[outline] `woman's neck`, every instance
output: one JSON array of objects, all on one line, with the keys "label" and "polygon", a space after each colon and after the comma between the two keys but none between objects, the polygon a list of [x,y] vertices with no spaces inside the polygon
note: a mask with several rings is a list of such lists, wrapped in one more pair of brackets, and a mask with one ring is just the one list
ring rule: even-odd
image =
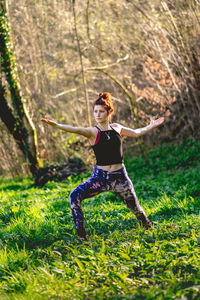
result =
[{"label": "woman's neck", "polygon": [[100,128],[102,130],[110,130],[111,129],[109,121],[104,121],[106,122],[98,122],[97,124]]}]

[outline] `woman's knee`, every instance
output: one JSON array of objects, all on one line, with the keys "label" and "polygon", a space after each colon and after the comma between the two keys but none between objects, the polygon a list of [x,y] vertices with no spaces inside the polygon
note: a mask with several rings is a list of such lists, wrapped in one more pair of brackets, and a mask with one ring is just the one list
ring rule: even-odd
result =
[{"label": "woman's knee", "polygon": [[77,189],[76,189],[72,191],[69,196],[70,201],[70,205],[77,203],[79,199],[79,193]]}]

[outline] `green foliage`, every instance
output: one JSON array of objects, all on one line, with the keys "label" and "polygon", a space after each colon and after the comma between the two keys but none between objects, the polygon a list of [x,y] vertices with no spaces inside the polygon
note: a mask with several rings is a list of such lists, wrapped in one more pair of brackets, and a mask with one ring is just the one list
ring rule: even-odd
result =
[{"label": "green foliage", "polygon": [[164,146],[148,152],[149,164],[145,162],[141,156],[126,160],[127,168],[140,202],[154,224],[153,230],[145,231],[124,204],[114,195],[110,193],[101,194],[82,203],[89,239],[89,243],[81,243],[76,236],[68,200],[69,194],[78,184],[87,178],[89,174],[71,177],[63,183],[50,182],[43,188],[35,188],[31,179],[27,178],[16,180],[0,179],[0,197],[1,201],[0,224],[0,237],[1,241],[0,256],[0,293],[1,299],[128,299],[199,299],[200,291],[200,217],[199,212],[200,204],[199,193],[200,187],[198,178],[200,173],[199,150],[200,142],[188,140],[177,146],[172,145]]}]

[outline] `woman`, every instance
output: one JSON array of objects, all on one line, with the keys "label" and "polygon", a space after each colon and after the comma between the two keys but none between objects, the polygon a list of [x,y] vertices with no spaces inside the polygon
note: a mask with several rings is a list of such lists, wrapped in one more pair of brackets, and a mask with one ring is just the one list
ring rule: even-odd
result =
[{"label": "woman", "polygon": [[76,229],[77,234],[82,241],[88,241],[87,237],[81,205],[82,200],[93,196],[105,191],[109,191],[114,193],[120,197],[131,211],[132,211],[145,228],[149,228],[153,226],[138,202],[132,182],[128,176],[126,169],[123,163],[123,157],[121,136],[138,137],[148,132],[154,128],[160,125],[164,122],[164,118],[160,118],[156,120],[151,121],[149,125],[143,128],[135,129],[128,128],[116,123],[111,124],[109,120],[113,111],[113,105],[110,93],[100,93],[98,99],[94,102],[93,109],[94,117],[98,126],[85,128],[81,127],[75,127],[68,125],[59,124],[53,121],[45,119],[41,119],[45,123],[65,131],[79,134],[86,137],[89,141],[94,151],[96,158],[96,163],[91,177],[77,187],[70,195],[70,205]]}]

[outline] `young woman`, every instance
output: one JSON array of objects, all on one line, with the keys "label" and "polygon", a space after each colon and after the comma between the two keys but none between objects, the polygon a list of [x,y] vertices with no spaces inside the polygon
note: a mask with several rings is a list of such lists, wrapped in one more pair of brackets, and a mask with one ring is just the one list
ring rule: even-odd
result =
[{"label": "young woman", "polygon": [[123,163],[122,140],[122,136],[138,137],[148,132],[154,128],[160,125],[164,122],[164,118],[160,118],[156,120],[152,120],[149,125],[143,128],[135,129],[128,128],[116,123],[110,123],[110,117],[113,111],[113,105],[110,93],[101,93],[98,98],[94,103],[93,108],[93,112],[97,125],[98,126],[85,128],[81,127],[75,127],[68,125],[59,124],[53,121],[45,119],[42,119],[43,122],[62,130],[84,136],[88,139],[93,149],[96,159],[96,163],[91,177],[77,187],[70,195],[70,205],[74,222],[76,227],[77,234],[81,240],[88,240],[84,223],[84,219],[81,204],[81,200],[92,197],[102,192],[107,191],[113,192],[120,197],[130,210],[134,213],[136,217],[146,229],[152,227],[152,224],[139,204],[134,189],[133,185],[128,175],[125,167]]}]

